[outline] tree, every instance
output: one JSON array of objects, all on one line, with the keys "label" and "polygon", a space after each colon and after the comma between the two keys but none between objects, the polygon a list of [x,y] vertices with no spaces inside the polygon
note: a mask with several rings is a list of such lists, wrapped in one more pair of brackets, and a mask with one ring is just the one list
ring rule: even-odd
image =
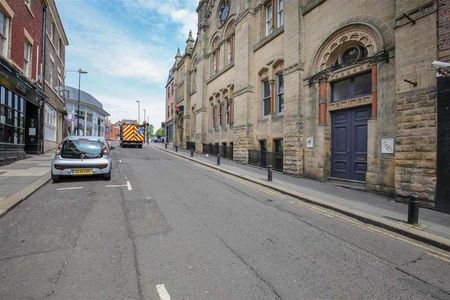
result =
[{"label": "tree", "polygon": [[148,136],[153,137],[154,133],[154,126],[151,124],[149,124],[147,128],[148,134]]},{"label": "tree", "polygon": [[163,137],[165,134],[165,133],[163,128],[159,128],[156,132],[155,135],[159,138]]}]

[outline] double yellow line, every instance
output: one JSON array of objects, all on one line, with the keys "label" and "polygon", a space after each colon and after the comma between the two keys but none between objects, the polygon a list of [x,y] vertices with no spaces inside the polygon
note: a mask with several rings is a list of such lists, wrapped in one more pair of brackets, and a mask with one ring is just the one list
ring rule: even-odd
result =
[{"label": "double yellow line", "polygon": [[364,230],[380,235],[404,242],[422,249],[429,255],[447,262],[450,262],[450,255],[425,245],[415,242],[412,240],[396,235],[390,233],[382,229],[379,229],[350,218],[343,215],[309,203],[301,202],[302,201],[295,198],[296,202],[292,202],[293,198],[288,199],[288,197],[281,193],[254,183],[251,183],[243,179],[235,177],[234,176],[217,171],[220,174],[232,180],[270,195],[278,197],[284,200],[288,200],[290,204],[292,204],[314,211],[319,214],[324,215],[330,218],[336,218]]}]

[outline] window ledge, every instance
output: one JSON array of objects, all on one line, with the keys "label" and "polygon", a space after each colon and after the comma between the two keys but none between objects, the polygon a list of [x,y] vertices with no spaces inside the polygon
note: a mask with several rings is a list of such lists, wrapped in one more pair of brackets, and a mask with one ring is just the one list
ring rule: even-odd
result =
[{"label": "window ledge", "polygon": [[27,8],[29,12],[33,18],[35,17],[30,7],[25,3],[24,4]]},{"label": "window ledge", "polygon": [[253,47],[253,52],[255,52],[268,43],[284,32],[284,25],[280,27],[275,29],[272,33],[265,37]]},{"label": "window ledge", "polygon": [[257,120],[258,123],[268,122],[270,117],[270,113],[269,115],[264,116]]},{"label": "window ledge", "polygon": [[234,62],[232,62],[232,63],[226,66],[221,70],[213,75],[206,83],[208,84],[226,72],[234,66]]},{"label": "window ledge", "polygon": [[284,118],[284,113],[282,112],[278,112],[280,113],[274,113],[272,117],[272,121],[278,121]]}]

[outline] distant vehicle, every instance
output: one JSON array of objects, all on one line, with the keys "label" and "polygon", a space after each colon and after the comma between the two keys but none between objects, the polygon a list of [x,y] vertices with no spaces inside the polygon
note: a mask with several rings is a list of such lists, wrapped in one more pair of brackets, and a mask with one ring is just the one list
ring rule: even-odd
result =
[{"label": "distant vehicle", "polygon": [[102,175],[107,180],[111,179],[112,160],[110,154],[110,150],[111,148],[108,143],[103,137],[87,136],[72,136],[64,139],[62,143],[58,147],[51,165],[51,177],[54,183],[58,182],[64,176],[77,176]]},{"label": "distant vehicle", "polygon": [[138,124],[134,122],[123,121],[120,127],[120,146],[123,147],[129,147],[127,146],[143,148],[142,147],[144,142],[144,135],[145,129],[143,125]]}]

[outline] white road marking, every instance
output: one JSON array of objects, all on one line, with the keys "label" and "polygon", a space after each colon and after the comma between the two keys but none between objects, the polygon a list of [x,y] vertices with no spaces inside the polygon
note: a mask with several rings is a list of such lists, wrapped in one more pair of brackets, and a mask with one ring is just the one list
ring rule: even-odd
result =
[{"label": "white road marking", "polygon": [[83,189],[83,187],[68,187],[64,188],[59,188],[55,189],[58,191],[65,190],[70,190]]},{"label": "white road marking", "polygon": [[106,185],[105,187],[109,188],[112,187],[125,187],[129,185],[124,184],[122,185]]},{"label": "white road marking", "polygon": [[122,163],[122,160],[119,160],[119,163]]},{"label": "white road marking", "polygon": [[127,181],[127,184],[128,190],[132,190],[132,189],[131,185],[129,181]]},{"label": "white road marking", "polygon": [[156,285],[157,290],[161,300],[170,300],[170,296],[167,291],[164,284],[158,284],[160,285]]}]

